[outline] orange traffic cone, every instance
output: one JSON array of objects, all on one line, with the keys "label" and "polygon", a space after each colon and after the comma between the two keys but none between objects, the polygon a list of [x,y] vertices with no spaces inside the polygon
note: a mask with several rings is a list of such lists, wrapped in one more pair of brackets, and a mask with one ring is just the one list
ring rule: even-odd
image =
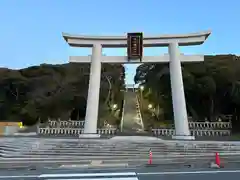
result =
[{"label": "orange traffic cone", "polygon": [[216,152],[215,155],[215,164],[219,166],[220,168],[221,166],[220,157],[218,152]]},{"label": "orange traffic cone", "polygon": [[152,163],[152,152],[150,148],[149,153],[149,157],[148,164],[151,165]]}]

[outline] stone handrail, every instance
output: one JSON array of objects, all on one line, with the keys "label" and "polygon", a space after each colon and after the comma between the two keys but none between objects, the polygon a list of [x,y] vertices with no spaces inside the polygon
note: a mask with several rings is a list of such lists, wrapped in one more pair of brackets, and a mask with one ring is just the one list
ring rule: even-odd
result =
[{"label": "stone handrail", "polygon": [[[139,98],[137,94],[136,96],[137,108],[137,112],[140,120],[141,120],[142,127],[144,130],[144,123],[143,123],[141,111]],[[141,103],[142,103],[142,102],[141,101]]]},{"label": "stone handrail", "polygon": [[48,121],[49,128],[50,127],[83,127],[85,122],[84,121],[80,121],[64,120],[58,120],[60,121],[55,120],[52,120]]},{"label": "stone handrail", "polygon": [[[230,129],[232,126],[230,122],[189,122],[190,131],[193,136],[227,136],[231,135],[231,133]],[[59,134],[68,135],[75,135],[82,134],[83,132],[84,121],[65,121],[53,120],[49,120],[48,123],[49,126],[46,128],[39,128],[38,130],[38,134],[51,134],[55,135]],[[156,129],[152,129],[152,132],[154,136],[171,136],[175,134],[175,130],[173,129],[162,128],[158,128]],[[97,130],[98,134],[104,135],[105,133],[106,135],[113,134],[111,135],[116,134],[118,128],[103,128]]]},{"label": "stone handrail", "polygon": [[204,129],[202,128],[214,129],[218,128],[222,129],[225,128],[223,129],[228,129],[232,128],[232,126],[230,122],[189,122],[189,128],[194,129]]},{"label": "stone handrail", "polygon": [[[194,129],[190,130],[191,134],[191,135],[196,136],[227,136],[231,135],[231,131],[229,130],[198,130],[200,129],[192,130]],[[154,136],[170,136],[175,135],[175,129],[152,129],[152,132]]]},{"label": "stone handrail", "polygon": [[[43,135],[76,135],[76,136],[83,133],[85,129],[81,128],[39,128],[38,130],[38,134]],[[228,136],[231,134],[230,130],[191,130],[191,134],[195,136]],[[175,134],[175,130],[173,129],[152,129],[152,132],[154,136],[171,136]],[[103,135],[115,135],[117,131],[117,128],[104,128],[102,129],[97,129],[97,133]]]},{"label": "stone handrail", "polygon": [[[229,122],[189,122],[189,128],[192,129],[218,129],[216,128],[223,129],[231,129],[232,127],[231,123]],[[49,127],[84,127],[84,121],[79,121],[63,120],[56,121],[58,120],[50,120],[48,123]]]},{"label": "stone handrail", "polygon": [[[40,135],[62,135],[79,136],[77,135],[82,134],[84,133],[84,129],[82,128],[52,128],[46,127],[48,128],[39,128],[37,133]],[[103,135],[112,135],[116,134],[117,130],[117,128],[104,128],[100,129],[97,129],[97,133]]]}]

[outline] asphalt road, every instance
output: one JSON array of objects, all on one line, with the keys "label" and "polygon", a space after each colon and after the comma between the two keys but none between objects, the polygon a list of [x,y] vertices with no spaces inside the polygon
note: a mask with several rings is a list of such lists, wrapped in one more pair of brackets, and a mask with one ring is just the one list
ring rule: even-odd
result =
[{"label": "asphalt road", "polygon": [[139,173],[138,179],[141,180],[194,180],[214,180],[225,180],[231,177],[231,180],[235,180],[239,179],[240,173],[240,171],[238,170],[220,171],[206,171],[202,170],[204,171],[186,171],[176,172],[178,171],[172,172],[163,172],[143,173]]},{"label": "asphalt road", "polygon": [[220,169],[211,169],[207,168],[197,169],[190,169],[186,168],[180,169],[162,169],[158,167],[143,167],[141,168],[132,168],[122,169],[118,168],[106,169],[84,169],[80,168],[62,169],[57,168],[49,169],[44,168],[36,170],[31,170],[33,171],[23,169],[6,171],[0,170],[0,179],[15,179],[13,180],[20,179],[28,180],[39,179],[55,179],[62,180],[67,179],[84,180],[88,179],[89,180],[106,180],[107,178],[111,178],[111,180],[172,180],[202,180],[202,179],[206,180],[210,180],[214,179],[219,180],[225,180],[231,177],[231,180],[238,180],[240,176],[240,168]]}]

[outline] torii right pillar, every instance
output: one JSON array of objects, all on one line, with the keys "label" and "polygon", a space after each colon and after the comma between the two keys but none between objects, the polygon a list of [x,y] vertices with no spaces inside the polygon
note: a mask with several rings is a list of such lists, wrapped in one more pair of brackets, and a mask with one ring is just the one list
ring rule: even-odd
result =
[{"label": "torii right pillar", "polygon": [[172,138],[175,139],[195,140],[195,137],[191,135],[189,128],[187,111],[186,108],[185,96],[184,89],[181,64],[179,46],[177,42],[172,42],[174,43],[170,43],[168,48],[170,63],[169,61],[170,75],[171,86],[172,98],[173,110],[174,114],[175,134]]}]

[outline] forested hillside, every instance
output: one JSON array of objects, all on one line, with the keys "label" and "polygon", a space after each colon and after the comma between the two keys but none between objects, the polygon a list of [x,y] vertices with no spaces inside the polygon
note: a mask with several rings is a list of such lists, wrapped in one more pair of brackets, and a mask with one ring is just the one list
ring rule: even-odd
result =
[{"label": "forested hillside", "polygon": [[[240,131],[240,58],[234,55],[217,55],[215,56],[205,56],[205,61],[196,63],[187,63],[182,65],[183,78],[184,82],[188,114],[192,117],[194,121],[215,121],[226,115],[232,115],[233,131]],[[137,68],[135,79],[135,82],[143,85],[144,89],[142,95],[145,103],[151,103],[153,106],[154,112],[149,113],[149,110],[146,109],[142,111],[145,115],[149,114],[149,119],[154,119],[155,122],[164,121],[172,121],[172,111],[171,94],[170,83],[169,68],[168,64],[143,64]]]},{"label": "forested hillside", "polygon": [[[88,86],[90,65],[86,64],[68,63],[69,64],[56,65],[43,64],[39,66],[28,67],[28,68],[18,70],[14,70],[3,68],[0,69],[0,121],[17,121],[21,120],[29,124],[35,124],[38,120],[45,121],[49,118],[60,118],[64,120],[71,118],[74,120],[79,119],[84,119],[85,115]],[[120,65],[103,64],[102,69],[101,91],[100,94],[99,118],[112,119],[114,123],[118,121],[118,117],[114,116],[111,110],[112,104],[118,104],[119,109],[121,109],[121,104],[124,96],[120,90],[124,87],[124,75],[125,77],[124,67]]]}]

